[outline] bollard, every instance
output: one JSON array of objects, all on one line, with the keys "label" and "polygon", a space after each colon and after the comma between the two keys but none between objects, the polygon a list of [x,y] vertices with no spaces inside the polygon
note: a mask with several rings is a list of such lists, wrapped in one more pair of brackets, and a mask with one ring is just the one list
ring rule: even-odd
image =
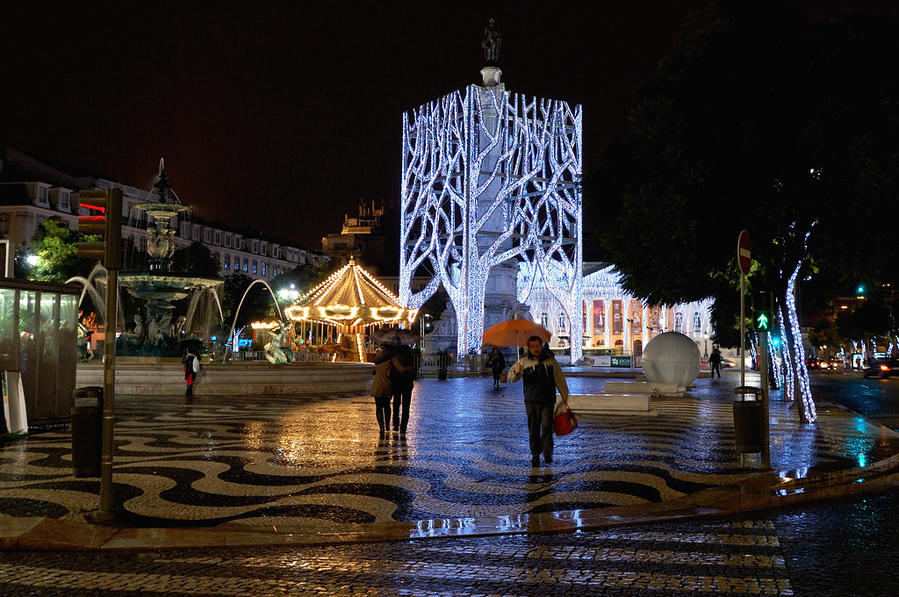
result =
[{"label": "bollard", "polygon": [[[98,386],[91,386],[75,389],[75,404],[71,410],[72,465],[74,477],[100,477],[101,468],[102,407],[103,403],[103,388]],[[85,402],[95,402],[92,404],[85,404]]]}]

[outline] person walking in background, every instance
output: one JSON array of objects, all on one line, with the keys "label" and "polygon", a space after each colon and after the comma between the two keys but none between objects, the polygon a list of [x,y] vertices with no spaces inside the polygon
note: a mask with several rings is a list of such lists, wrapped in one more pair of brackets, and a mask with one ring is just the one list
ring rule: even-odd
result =
[{"label": "person walking in background", "polygon": [[384,345],[375,357],[374,379],[372,384],[371,393],[375,401],[376,409],[376,415],[380,432],[380,437],[384,438],[386,430],[390,423],[390,403],[393,392],[393,387],[391,379],[391,375],[393,368],[392,360],[396,353],[395,347]]},{"label": "person walking in background", "polygon": [[412,349],[408,346],[403,345],[398,347],[395,354],[391,360],[391,383],[393,387],[393,403],[392,426],[394,432],[405,436],[409,417],[409,411],[415,376],[415,364]]},{"label": "person walking in background", "polygon": [[500,379],[502,372],[505,368],[506,365],[504,356],[500,350],[495,346],[488,357],[487,366],[491,368],[493,376],[494,387],[495,389],[499,387]]},{"label": "person walking in background", "polygon": [[721,376],[721,367],[722,357],[719,348],[715,345],[709,357],[709,361],[711,368],[711,377],[714,378],[716,371],[719,380]]},{"label": "person walking in background", "polygon": [[199,360],[196,354],[190,349],[188,349],[182,361],[184,368],[186,384],[185,396],[192,396],[192,390],[199,368]]},{"label": "person walking in background", "polygon": [[550,352],[544,348],[543,340],[536,336],[528,338],[527,346],[528,352],[512,366],[509,372],[509,381],[515,383],[518,379],[523,378],[524,399],[527,413],[532,467],[536,467],[540,465],[539,457],[542,451],[546,465],[552,463],[554,410],[557,389],[563,402],[567,403],[569,393],[565,379],[560,366]]}]

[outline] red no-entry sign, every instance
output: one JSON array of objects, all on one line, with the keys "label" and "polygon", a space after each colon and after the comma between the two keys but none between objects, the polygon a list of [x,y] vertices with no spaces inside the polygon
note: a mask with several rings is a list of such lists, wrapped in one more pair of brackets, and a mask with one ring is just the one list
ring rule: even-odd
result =
[{"label": "red no-entry sign", "polygon": [[738,236],[737,256],[738,264],[741,272],[744,276],[749,274],[751,263],[751,245],[750,236],[747,230],[742,230]]}]

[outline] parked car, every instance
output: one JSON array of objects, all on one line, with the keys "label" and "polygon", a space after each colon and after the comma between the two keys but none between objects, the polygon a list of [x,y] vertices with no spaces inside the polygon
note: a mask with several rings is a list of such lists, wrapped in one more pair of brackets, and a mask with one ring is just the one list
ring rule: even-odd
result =
[{"label": "parked car", "polygon": [[887,378],[893,375],[899,375],[899,359],[889,359],[885,360],[871,360],[864,370],[864,377],[867,378],[872,377]]}]

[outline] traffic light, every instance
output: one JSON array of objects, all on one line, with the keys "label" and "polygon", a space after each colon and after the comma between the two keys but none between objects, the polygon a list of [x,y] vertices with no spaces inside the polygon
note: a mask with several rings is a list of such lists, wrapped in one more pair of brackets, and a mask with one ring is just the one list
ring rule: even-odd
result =
[{"label": "traffic light", "polygon": [[101,241],[77,243],[78,257],[101,261],[107,269],[120,269],[121,262],[122,190],[114,188],[103,190],[84,190],[79,193],[81,207],[92,211],[91,215],[78,215],[78,226],[81,233],[101,236]]},{"label": "traffic light", "polygon": [[753,325],[756,331],[770,331],[772,325],[770,312],[762,310],[755,310],[753,316]]},{"label": "traffic light", "polygon": [[771,331],[774,323],[772,318],[773,298],[772,293],[765,291],[757,291],[753,297],[753,313],[752,317],[753,327],[756,331]]}]

